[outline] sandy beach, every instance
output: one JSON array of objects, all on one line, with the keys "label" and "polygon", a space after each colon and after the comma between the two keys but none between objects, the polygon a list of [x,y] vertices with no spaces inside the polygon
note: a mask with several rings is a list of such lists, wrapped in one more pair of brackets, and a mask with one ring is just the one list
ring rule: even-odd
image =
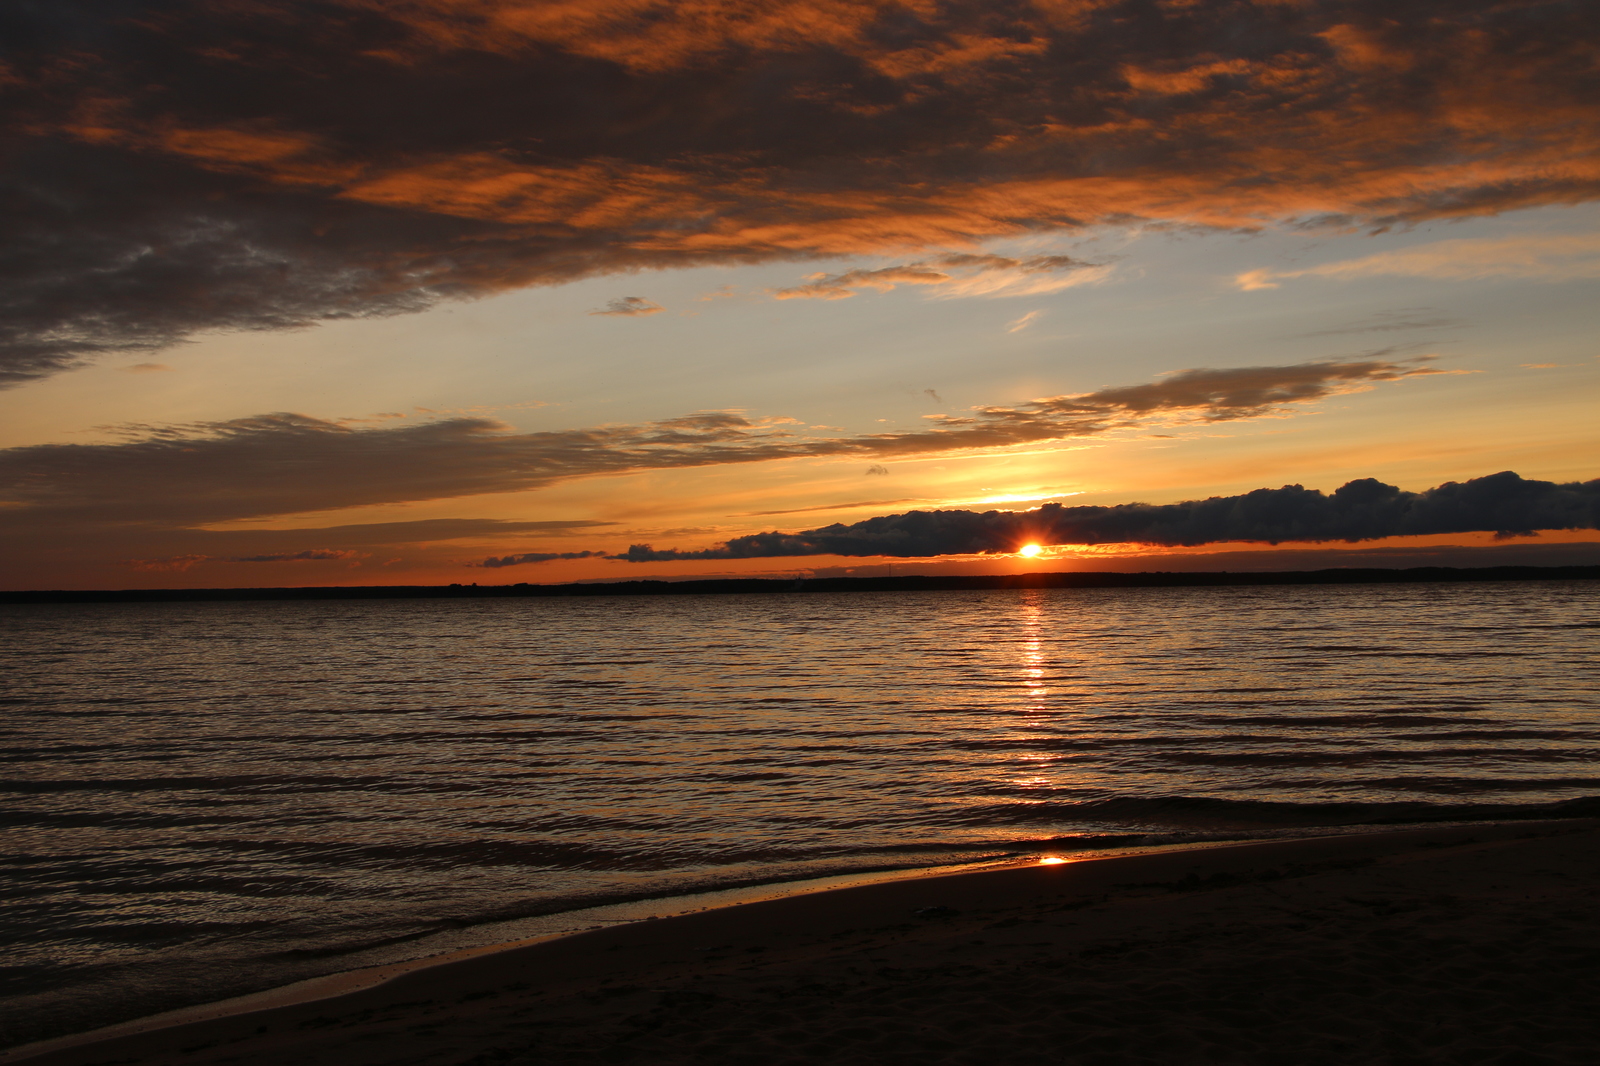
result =
[{"label": "sandy beach", "polygon": [[1573,1063],[1600,1061],[1600,822],[1593,819],[1447,827],[1171,850],[886,882],[625,925],[441,962],[372,983],[373,974],[326,980],[308,1001],[273,992],[228,1007],[233,1013],[133,1033],[130,1026],[15,1049],[0,1060],[44,1066],[467,1064],[692,1063],[1264,1063]]}]

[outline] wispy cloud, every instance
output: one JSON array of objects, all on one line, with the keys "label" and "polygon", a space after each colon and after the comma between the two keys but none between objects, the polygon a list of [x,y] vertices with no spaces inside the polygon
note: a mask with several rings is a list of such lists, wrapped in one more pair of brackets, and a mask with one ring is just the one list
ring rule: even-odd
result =
[{"label": "wispy cloud", "polygon": [[1302,337],[1332,336],[1371,333],[1416,331],[1453,328],[1464,324],[1462,320],[1432,314],[1428,308],[1418,308],[1373,313],[1368,320],[1348,325],[1306,332],[1296,335]]},{"label": "wispy cloud", "polygon": [[1090,263],[1059,255],[1014,258],[996,255],[956,254],[881,268],[854,270],[836,274],[818,273],[807,276],[805,285],[767,290],[777,299],[817,299],[834,300],[852,297],[865,289],[884,293],[902,284],[938,287],[936,295],[942,298],[968,296],[1025,296],[1052,292],[1105,279],[1111,268],[1108,264]]},{"label": "wispy cloud", "polygon": [[403,560],[392,557],[397,547],[408,555],[460,557],[465,545],[492,539],[569,538],[576,534],[607,532],[615,523],[589,520],[518,521],[476,518],[436,519],[296,528],[261,528],[253,523],[233,528],[200,528],[151,518],[85,523],[51,521],[34,511],[34,521],[0,522],[0,549],[32,560],[67,553],[76,565],[118,564],[144,573],[183,573],[199,567],[218,572],[232,564],[279,563],[324,567],[328,562],[362,563],[380,550],[389,556],[384,566]]},{"label": "wispy cloud", "polygon": [[228,561],[258,563],[316,561],[349,561],[369,557],[370,553],[344,549],[309,549],[293,552],[231,557]]},{"label": "wispy cloud", "polygon": [[160,558],[136,559],[124,560],[126,565],[136,570],[148,572],[185,572],[199,564],[209,561],[212,557],[201,554],[185,554]]},{"label": "wispy cloud", "polygon": [[888,459],[1088,437],[1157,426],[1200,425],[1283,415],[1321,399],[1440,372],[1420,361],[1365,360],[1279,366],[1186,370],[1150,383],[928,416],[917,429],[825,436],[792,429],[782,420],[763,423],[732,412],[704,412],[649,423],[518,434],[487,418],[352,426],[290,413],[184,425],[128,427],[121,443],[38,445],[0,450],[0,520],[33,532],[68,525],[190,527],[265,516],[302,514],[368,505],[453,498],[525,490],[566,480],[638,470],[685,468],[811,457],[860,458],[878,465]]},{"label": "wispy cloud", "polygon": [[[860,501],[811,507],[741,513],[732,517],[767,517],[791,514],[805,514],[839,510],[851,510],[872,507],[886,507],[909,503],[923,503],[927,500],[914,498],[885,500]],[[874,469],[887,473],[881,466]],[[870,468],[868,473],[874,472]]]},{"label": "wispy cloud", "polygon": [[1277,288],[1283,279],[1322,277],[1344,280],[1383,276],[1407,276],[1449,281],[1466,281],[1506,278],[1552,282],[1600,278],[1600,234],[1573,234],[1449,240],[1296,270],[1259,269],[1238,274],[1234,283],[1244,291]]},{"label": "wispy cloud", "polygon": [[1045,313],[1041,310],[1035,310],[1026,313],[1007,324],[1005,332],[1016,333],[1026,329]]},{"label": "wispy cloud", "polygon": [[183,572],[203,563],[262,563],[342,561],[359,566],[361,560],[371,557],[371,553],[346,549],[308,549],[298,551],[242,556],[222,556],[194,553],[154,559],[125,559],[124,564],[137,570],[158,572],[163,571]]},{"label": "wispy cloud", "polygon": [[608,302],[603,308],[590,311],[589,315],[610,316],[644,316],[663,312],[663,307],[645,298],[633,296],[616,298]]}]

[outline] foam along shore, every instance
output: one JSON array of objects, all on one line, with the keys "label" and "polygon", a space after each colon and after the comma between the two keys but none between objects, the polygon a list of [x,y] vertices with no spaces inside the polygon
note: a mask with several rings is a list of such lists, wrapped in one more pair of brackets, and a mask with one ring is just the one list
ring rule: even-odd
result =
[{"label": "foam along shore", "polygon": [[203,1009],[13,1049],[0,1060],[50,1066],[185,1064],[524,1066],[588,1063],[1165,1063],[1593,1063],[1600,1054],[1600,819],[1574,819],[1429,828],[1166,850],[880,882],[617,926],[400,968],[333,976]]}]

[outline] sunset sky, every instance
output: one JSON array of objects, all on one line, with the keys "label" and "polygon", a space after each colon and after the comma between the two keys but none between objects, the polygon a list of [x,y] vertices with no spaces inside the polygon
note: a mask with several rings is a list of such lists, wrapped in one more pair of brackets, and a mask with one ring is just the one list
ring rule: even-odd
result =
[{"label": "sunset sky", "polygon": [[[1600,6],[1578,2],[1083,0],[872,3],[603,0],[59,0],[0,12],[6,191],[0,209],[0,584],[8,589],[535,582],[752,574],[906,573],[1600,563],[1600,482],[1600,435]],[[1362,478],[1380,481],[1333,498],[1271,492],[1203,512],[1162,506],[1295,485],[1327,495]]]}]

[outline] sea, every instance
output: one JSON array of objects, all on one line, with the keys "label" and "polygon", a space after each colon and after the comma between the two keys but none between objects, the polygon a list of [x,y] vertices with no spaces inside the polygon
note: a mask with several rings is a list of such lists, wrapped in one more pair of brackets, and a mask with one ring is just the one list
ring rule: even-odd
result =
[{"label": "sea", "polygon": [[1110,847],[1327,832],[1342,827],[1600,813],[1600,581],[1499,583],[253,602],[0,605],[0,814],[5,830],[0,1005],[7,1046],[347,969],[513,939],[623,903],[881,870],[1008,861]]}]

